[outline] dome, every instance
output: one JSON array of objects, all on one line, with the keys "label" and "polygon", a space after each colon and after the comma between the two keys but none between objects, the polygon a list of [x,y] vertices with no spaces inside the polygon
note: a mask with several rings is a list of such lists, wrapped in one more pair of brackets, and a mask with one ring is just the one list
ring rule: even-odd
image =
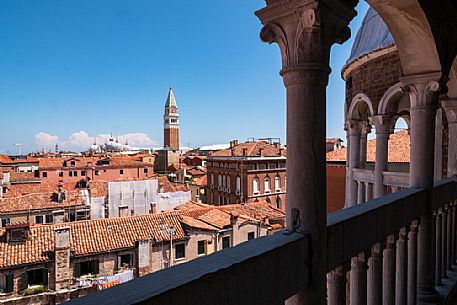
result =
[{"label": "dome", "polygon": [[370,7],[367,12],[365,16],[361,26],[357,33],[356,37],[354,41],[349,59],[346,61],[349,63],[363,55],[370,53],[374,51],[394,44],[394,40],[385,23],[374,9]]}]

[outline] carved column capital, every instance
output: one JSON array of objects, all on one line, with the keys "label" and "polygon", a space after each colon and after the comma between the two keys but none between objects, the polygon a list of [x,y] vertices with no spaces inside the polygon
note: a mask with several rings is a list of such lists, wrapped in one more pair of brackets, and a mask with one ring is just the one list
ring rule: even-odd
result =
[{"label": "carved column capital", "polygon": [[437,107],[438,99],[440,92],[445,88],[445,84],[442,84],[441,78],[442,76],[441,72],[427,73],[429,74],[415,75],[407,76],[400,78],[402,85],[402,90],[409,93],[410,97],[411,109],[428,109],[432,108],[434,109]]},{"label": "carved column capital", "polygon": [[448,121],[448,124],[457,124],[457,99],[448,99],[450,100],[445,100],[441,101],[441,106],[445,112],[447,121]]},{"label": "carved column capital", "polygon": [[395,122],[395,121],[392,116],[388,115],[379,115],[370,117],[369,118],[370,123],[375,126],[376,132],[377,135],[382,134],[390,134],[394,132]]},{"label": "carved column capital", "polygon": [[358,120],[347,120],[345,123],[345,128],[344,128],[347,132],[349,136],[360,136],[361,133],[364,126],[364,124],[362,121]]},{"label": "carved column capital", "polygon": [[276,43],[280,46],[282,61],[282,69],[281,73],[284,77],[289,71],[300,70],[302,75],[306,71],[316,72],[318,70],[328,75],[330,71],[329,66],[329,58],[330,48],[333,43],[342,43],[350,37],[349,22],[355,15],[355,10],[339,1],[329,0],[322,1],[310,0],[295,0],[279,1],[267,1],[267,6],[256,13],[264,26],[260,34],[262,41],[269,43]]}]

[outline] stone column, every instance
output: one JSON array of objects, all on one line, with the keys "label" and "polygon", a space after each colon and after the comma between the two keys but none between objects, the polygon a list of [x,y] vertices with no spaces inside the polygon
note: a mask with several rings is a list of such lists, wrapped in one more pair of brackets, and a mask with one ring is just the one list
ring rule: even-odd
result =
[{"label": "stone column", "polygon": [[452,264],[455,264],[456,262],[457,250],[456,251],[457,241],[457,237],[456,239],[457,234],[456,229],[457,229],[456,222],[456,215],[457,209],[456,204],[454,201],[452,204],[452,228],[451,226],[452,234],[452,239],[451,260]]},{"label": "stone column", "polygon": [[395,278],[396,274],[395,269],[396,271],[395,264],[396,260],[395,249],[395,236],[391,235],[392,236],[387,237],[386,246],[383,257],[383,281],[382,288],[383,300],[382,305],[395,305]]},{"label": "stone column", "polygon": [[363,181],[357,181],[357,187],[358,185],[357,192],[357,204],[361,204],[361,203],[365,202],[365,186]]},{"label": "stone column", "polygon": [[361,122],[360,146],[359,153],[360,151],[359,163],[360,161],[359,166],[361,168],[365,168],[367,159],[367,143],[368,135],[371,131],[371,127],[367,121],[364,122]]},{"label": "stone column", "polygon": [[442,236],[441,234],[442,239],[441,243],[442,247],[441,251],[442,257],[442,263],[441,268],[442,266],[441,274],[442,278],[446,278],[447,276],[447,219],[448,221],[447,212],[447,208],[445,205],[442,210],[442,230],[441,228]]},{"label": "stone column", "polygon": [[448,123],[449,132],[448,153],[448,157],[447,176],[449,177],[457,175],[457,98],[455,99],[451,99],[440,102],[445,112]]},{"label": "stone column", "polygon": [[384,115],[378,115],[370,118],[371,123],[375,126],[376,132],[376,154],[375,171],[374,178],[375,176],[374,189],[374,198],[382,197],[385,193],[384,189],[383,176],[382,172],[387,170],[388,160],[388,144],[389,136],[392,131],[392,121],[390,116]]},{"label": "stone column", "polygon": [[350,207],[355,205],[358,201],[358,182],[354,179],[354,175],[353,168],[360,168],[360,154],[359,147],[360,149],[361,129],[361,121],[351,120],[346,122],[346,129],[349,135],[349,157],[347,177],[347,184],[346,203],[345,207]]},{"label": "stone column", "polygon": [[371,247],[371,256],[368,261],[367,284],[367,305],[382,305],[382,273],[383,275],[382,266],[382,252],[383,250],[380,243],[378,243]]},{"label": "stone column", "polygon": [[327,274],[327,285],[328,301],[328,305],[345,305],[345,291],[346,287],[345,282],[345,277],[343,273],[342,267],[339,267]]},{"label": "stone column", "polygon": [[441,272],[442,264],[442,217],[441,210],[437,213],[436,218],[436,228],[435,233],[436,235],[435,240],[436,244],[435,255],[435,284],[437,285],[441,285],[442,283],[441,278],[442,280],[442,270]]},{"label": "stone column", "polygon": [[399,238],[397,242],[396,261],[396,296],[395,305],[406,305],[407,301],[407,240],[407,230],[404,228],[402,228],[399,233]]},{"label": "stone column", "polygon": [[367,267],[365,255],[363,253],[351,259],[350,285],[350,305],[367,305]]},{"label": "stone column", "polygon": [[350,34],[348,23],[355,15],[355,10],[337,1],[331,1],[332,11],[318,1],[304,3],[300,0],[291,0],[284,3],[273,1],[266,1],[267,6],[256,13],[264,26],[260,35],[262,40],[269,43],[277,43],[280,48],[282,60],[281,74],[286,88],[287,104],[287,144],[288,148],[287,177],[286,229],[295,231],[306,232],[313,252],[309,265],[312,276],[309,283],[297,294],[288,299],[286,303],[291,305],[300,304],[326,304],[326,168],[325,161],[326,147],[325,143],[326,133],[326,88],[330,71],[329,58],[331,45],[335,42],[348,40]]},{"label": "stone column", "polygon": [[408,251],[407,249],[408,257],[408,264],[407,275],[408,273],[407,280],[408,280],[407,287],[407,305],[416,305],[416,300],[417,296],[416,295],[417,291],[416,287],[417,277],[417,239],[418,225],[416,220],[410,225],[410,230],[408,236]]},{"label": "stone column", "polygon": [[[404,87],[405,91],[409,92],[411,106],[410,110],[411,120],[410,135],[411,133],[410,187],[418,187],[428,189],[428,201],[431,202],[430,194],[433,187],[434,169],[434,150],[435,124],[439,85],[437,81],[441,78],[441,73],[432,73],[425,75],[408,76],[400,79]],[[424,214],[421,218],[418,236],[418,266],[417,283],[418,303],[424,303],[436,300],[437,294],[433,284],[434,263],[432,253],[432,213],[429,204]]]},{"label": "stone column", "polygon": [[366,200],[364,201],[369,201],[373,199],[373,184],[368,182],[365,183],[366,187],[365,192]]}]

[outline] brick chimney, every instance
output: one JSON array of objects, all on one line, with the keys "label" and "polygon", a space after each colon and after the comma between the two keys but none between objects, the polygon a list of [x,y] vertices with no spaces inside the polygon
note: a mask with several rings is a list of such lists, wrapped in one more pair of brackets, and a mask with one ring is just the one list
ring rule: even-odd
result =
[{"label": "brick chimney", "polygon": [[63,226],[54,228],[55,236],[55,276],[55,291],[57,291],[69,289],[72,282],[73,275],[73,271],[70,265],[70,226]]},{"label": "brick chimney", "polygon": [[230,223],[232,227],[232,246],[234,246],[238,244],[238,240],[239,228],[238,221],[239,213],[236,211],[232,211],[230,214]]},{"label": "brick chimney", "polygon": [[150,267],[150,258],[151,252],[150,254],[151,249],[150,242],[149,240],[140,240],[142,241],[138,241],[138,273],[140,277],[148,274],[152,271]]},{"label": "brick chimney", "polygon": [[238,145],[238,141],[239,140],[235,139],[231,141],[230,142],[230,148],[232,148]]}]

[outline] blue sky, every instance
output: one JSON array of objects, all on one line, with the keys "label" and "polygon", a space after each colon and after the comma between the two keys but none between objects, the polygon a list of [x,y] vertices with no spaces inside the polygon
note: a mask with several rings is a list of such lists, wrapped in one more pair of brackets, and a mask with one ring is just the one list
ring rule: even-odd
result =
[{"label": "blue sky", "polygon": [[[161,1],[147,0],[62,0],[2,0],[0,4],[0,99],[1,115],[0,152],[18,152],[13,143],[23,143],[25,151],[51,147],[55,141],[65,148],[76,149],[85,145],[93,136],[110,134],[121,135],[138,146],[148,145],[156,147],[162,145],[162,115],[170,81],[173,85],[181,117],[181,145],[195,147],[208,144],[227,143],[232,139],[244,140],[250,137],[279,137],[285,142],[285,90],[279,74],[280,66],[279,50],[277,46],[264,44],[259,40],[260,22],[253,12],[265,5],[263,0],[239,0],[225,1],[203,0],[196,1],[176,0]],[[333,47],[331,58],[332,73],[328,90],[327,115],[327,137],[345,137],[343,126],[344,83],[339,75],[342,67],[349,55],[352,41],[368,6],[363,1],[359,6],[359,14],[351,24],[353,36],[349,42]]]}]

